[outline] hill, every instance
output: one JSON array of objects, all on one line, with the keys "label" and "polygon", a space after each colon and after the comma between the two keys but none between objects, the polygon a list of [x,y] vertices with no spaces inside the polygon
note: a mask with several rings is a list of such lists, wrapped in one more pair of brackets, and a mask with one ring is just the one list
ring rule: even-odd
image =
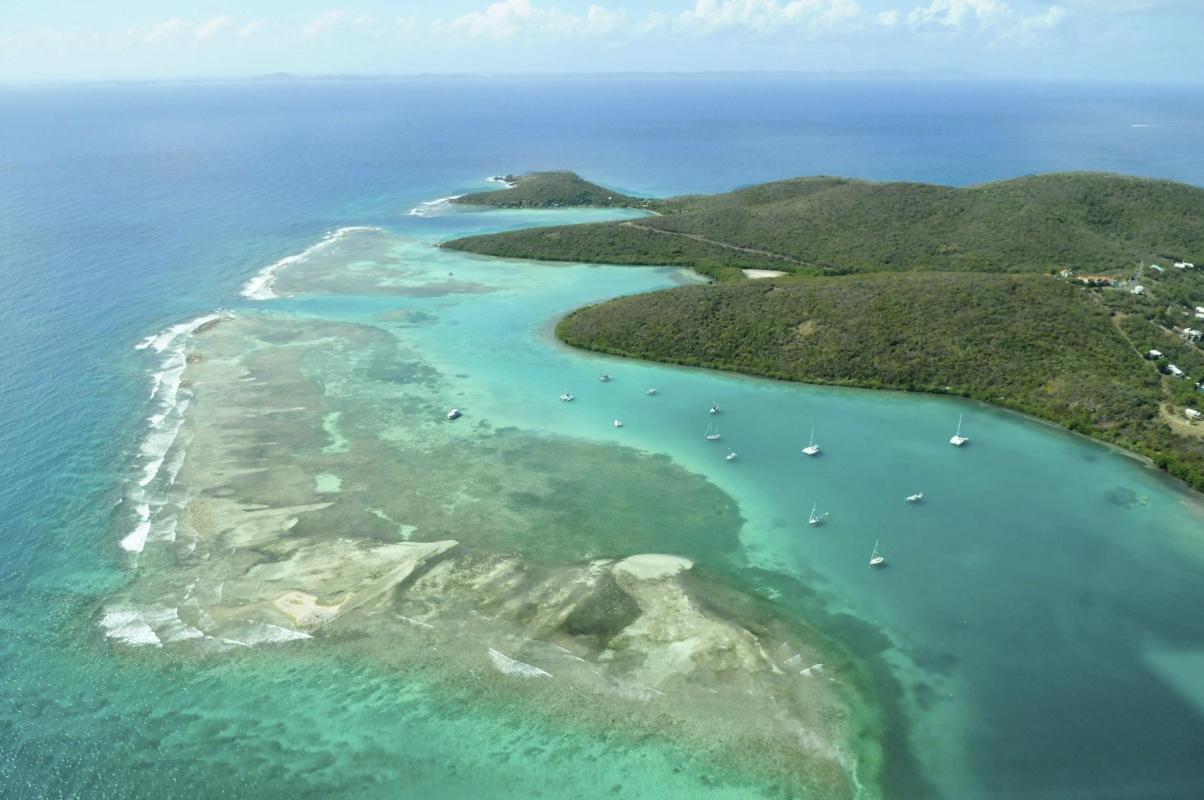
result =
[{"label": "hill", "polygon": [[[531,229],[455,240],[443,246],[490,255],[597,263],[688,266],[720,280],[717,285],[684,287],[616,300],[573,312],[556,329],[568,344],[614,354],[806,382],[957,394],[1024,412],[1147,456],[1197,489],[1204,490],[1204,425],[1189,423],[1184,410],[1204,404],[1204,350],[1191,341],[1197,306],[1204,306],[1204,274],[1168,263],[1204,253],[1204,190],[1183,184],[1109,174],[1073,173],[1035,176],[964,188],[819,177],[778,181],[725,193],[650,200],[608,195],[605,202],[647,209],[656,215],[635,220]],[[597,188],[568,173],[539,173],[494,196],[558,205],[585,204]],[[745,281],[741,268],[775,269],[790,275],[773,281]],[[1083,285],[1075,279],[1049,277],[1062,269],[1114,276]],[[1160,360],[1144,358],[1151,349],[1165,354]]]},{"label": "hill", "polygon": [[[1024,412],[1141,453],[1198,489],[1204,490],[1204,438],[1176,434],[1166,422],[1163,404],[1171,398],[1156,365],[1141,358],[1138,347],[1182,345],[1176,354],[1185,369],[1204,370],[1204,354],[1138,316],[1121,316],[1109,305],[1130,295],[1119,291],[1103,303],[1101,294],[1048,276],[951,273],[908,273],[696,285],[618,299],[572,312],[558,324],[557,335],[571,345],[608,353],[796,381],[956,394]],[[1196,395],[1190,382],[1179,380],[1172,385],[1179,394]]]},{"label": "hill", "polygon": [[457,204],[490,206],[500,208],[606,207],[643,207],[648,201],[619,193],[584,180],[574,173],[566,171],[535,172],[520,176],[510,175],[493,179],[506,185],[505,189],[463,195],[453,200]]},{"label": "hill", "polygon": [[[798,178],[715,195],[688,196],[650,201],[608,194],[606,204],[645,208],[659,215],[636,220],[543,228],[464,238],[444,244],[449,248],[499,256],[602,263],[688,266],[720,279],[740,277],[739,268],[775,269],[804,275],[888,271],[1043,272],[1063,266],[1086,272],[1129,267],[1154,258],[1173,259],[1204,250],[1204,189],[1172,182],[1098,173],[1063,173],[1027,177],[964,188],[900,182],[876,183],[838,178]],[[581,180],[571,173],[556,173],[555,183],[539,174],[509,190],[468,197],[503,196],[522,190],[563,205],[586,204],[593,192],[567,190]]]}]

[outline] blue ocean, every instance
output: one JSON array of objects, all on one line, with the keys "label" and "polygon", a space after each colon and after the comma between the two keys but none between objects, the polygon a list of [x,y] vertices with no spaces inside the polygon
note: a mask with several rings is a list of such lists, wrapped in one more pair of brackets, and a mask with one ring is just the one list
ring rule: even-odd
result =
[{"label": "blue ocean", "polygon": [[[737,556],[702,544],[688,556],[718,573],[735,560],[780,605],[844,647],[860,665],[882,755],[863,797],[1190,798],[1204,795],[1204,587],[1204,510],[1199,497],[1132,458],[1013,414],[945,399],[789,385],[585,356],[555,345],[547,324],[580,304],[690,280],[674,271],[504,263],[434,251],[434,242],[475,232],[590,218],[588,212],[446,212],[437,199],[486,188],[489,175],[564,168],[633,195],[712,192],[779,178],[816,174],[965,185],[1048,171],[1104,170],[1204,184],[1204,96],[1191,89],[1137,86],[699,77],[548,79],[295,80],[0,88],[0,614],[0,797],[782,797],[790,793],[770,780],[706,758],[665,736],[619,742],[603,729],[564,724],[514,703],[478,704],[417,672],[398,671],[355,650],[291,640],[202,657],[111,635],[112,598],[162,576],[143,544],[131,492],[145,468],[148,418],[154,419],[164,365],[138,344],[204,315],[267,316],[363,328],[422,318],[435,322],[405,331],[407,346],[460,382],[450,398],[470,412],[491,403],[492,426],[612,445],[611,418],[624,417],[623,447],[665,458],[729,496],[742,519]],[[364,242],[349,237],[329,265],[351,277],[325,294],[248,298],[247,282],[277,264],[282,284],[297,257],[345,228],[373,231]],[[405,265],[401,308],[350,279],[388,258]],[[701,438],[706,404],[718,396],[725,406],[724,440],[742,452],[736,465],[724,464]],[[657,386],[661,405],[588,397],[597,372],[615,373],[615,389]],[[437,295],[404,283],[427,269],[477,288]],[[976,447],[926,451],[925,441],[944,442],[963,413]],[[884,529],[893,568],[870,578],[863,563]],[[799,466],[797,449],[814,425],[826,446],[825,461]],[[813,502],[833,510],[824,537],[799,537]],[[901,497],[922,487],[932,501],[900,518]],[[575,405],[536,406],[574,384]],[[326,476],[315,492],[337,492],[341,479]],[[813,587],[793,597],[783,578]],[[789,429],[789,455],[774,450]]]}]

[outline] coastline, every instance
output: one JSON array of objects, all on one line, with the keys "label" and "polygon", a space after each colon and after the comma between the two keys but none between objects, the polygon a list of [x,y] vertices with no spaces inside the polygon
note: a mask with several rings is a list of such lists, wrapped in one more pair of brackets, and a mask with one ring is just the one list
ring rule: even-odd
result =
[{"label": "coastline", "polygon": [[[870,385],[853,380],[845,381],[802,381],[770,374],[753,373],[742,369],[696,363],[690,360],[654,359],[632,355],[617,349],[576,344],[562,338],[556,330],[561,321],[570,313],[550,322],[556,340],[566,347],[584,352],[623,359],[638,363],[659,364],[689,369],[695,369],[751,379],[798,385],[850,389],[888,394],[892,393],[944,397],[971,402],[992,410],[1009,413],[1067,435],[1102,446],[1115,453],[1135,461],[1155,474],[1190,492],[1204,500],[1204,494],[1181,478],[1159,468],[1151,457],[1118,444],[1065,426],[1021,409],[995,403],[990,400],[943,390],[938,388],[914,389]],[[658,265],[647,265],[655,269],[665,268]]]},{"label": "coastline", "polygon": [[[299,320],[288,322],[248,312],[203,316],[144,339],[139,347],[169,354],[189,395],[177,410],[185,434],[167,445],[181,460],[161,490],[174,509],[171,535],[139,535],[134,583],[104,603],[97,621],[106,637],[119,646],[204,656],[250,645],[274,646],[317,639],[332,645],[354,632],[370,632],[367,649],[395,625],[380,614],[396,607],[398,631],[435,638],[443,654],[431,667],[482,679],[478,660],[484,655],[497,675],[481,685],[523,699],[552,723],[605,731],[619,716],[634,742],[650,734],[665,740],[690,741],[690,759],[720,759],[732,765],[732,773],[806,792],[852,780],[853,789],[833,791],[833,796],[874,797],[875,740],[861,733],[831,738],[845,723],[824,722],[820,709],[845,719],[839,707],[861,694],[851,686],[837,690],[853,673],[830,641],[821,646],[830,654],[805,660],[830,664],[822,679],[803,669],[791,711],[766,727],[770,697],[784,697],[784,660],[799,646],[783,642],[753,647],[744,626],[704,601],[710,580],[689,578],[690,590],[669,590],[685,578],[639,574],[630,588],[653,620],[683,614],[684,629],[708,629],[716,644],[697,650],[699,662],[721,664],[729,652],[743,653],[736,675],[752,694],[728,697],[736,689],[715,683],[717,694],[681,699],[709,690],[682,680],[695,668],[662,654],[665,672],[648,672],[655,694],[635,686],[570,639],[549,639],[576,653],[570,661],[539,643],[550,633],[522,632],[529,623],[499,619],[481,627],[441,613],[436,603],[461,602],[460,591],[476,584],[481,567],[536,570],[536,561],[520,566],[513,556],[452,542],[454,552],[421,556],[418,568],[395,579],[411,588],[388,599],[374,588],[355,588],[360,563],[390,563],[395,551],[365,542],[347,550],[332,550],[324,538],[305,546],[311,519],[339,519],[330,502],[340,504],[351,486],[363,487],[366,475],[354,480],[367,443],[347,425],[362,412],[332,407],[313,388],[300,392],[289,354],[298,346],[282,344],[276,358],[240,342],[348,340],[335,350],[387,352],[387,341],[360,326]],[[229,495],[236,476],[261,474],[265,456],[278,464],[269,474],[291,475],[299,452],[316,465],[267,494]],[[552,568],[552,585],[592,585],[600,562]],[[464,429],[422,422],[402,440],[424,449]],[[644,633],[632,626],[626,647],[658,654],[682,633],[661,642],[656,623]],[[662,459],[580,444],[608,460],[635,458],[636,474],[669,468]],[[313,473],[341,475],[344,488],[330,495],[313,496]],[[342,451],[308,455],[333,424],[345,442]],[[644,483],[663,486],[686,480],[704,492],[705,480],[673,469],[669,474]],[[803,741],[785,735],[784,721],[800,713],[812,732]],[[420,649],[407,656],[375,654],[403,669],[428,658]],[[269,274],[306,260],[314,247],[274,263]],[[346,564],[336,583],[313,582],[335,564]],[[805,637],[804,653],[823,637],[802,628],[786,635]],[[588,712],[579,708],[582,690],[602,693]],[[292,387],[287,402],[275,401],[275,385]],[[257,563],[260,548],[272,549],[277,561]],[[302,290],[308,275],[293,275],[288,288]],[[727,723],[719,727],[710,716],[726,707]],[[562,613],[583,615],[578,597]],[[450,569],[453,581],[426,584]],[[157,507],[144,532],[160,525]],[[415,521],[388,509],[385,519]],[[283,451],[275,443],[287,437],[294,446]],[[477,641],[491,642],[486,649],[464,648]],[[267,394],[247,406],[249,392]],[[554,436],[545,446],[564,453]],[[366,599],[348,604],[349,591]],[[428,395],[430,387],[402,388]],[[807,697],[826,698],[815,707]]]}]

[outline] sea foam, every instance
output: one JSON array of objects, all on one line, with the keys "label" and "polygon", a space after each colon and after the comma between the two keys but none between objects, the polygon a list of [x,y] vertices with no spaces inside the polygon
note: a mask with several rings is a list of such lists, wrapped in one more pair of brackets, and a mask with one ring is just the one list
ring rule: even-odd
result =
[{"label": "sea foam", "polygon": [[279,296],[274,289],[275,280],[281,270],[291,265],[302,262],[317,252],[336,243],[352,233],[364,231],[378,231],[382,229],[371,226],[346,226],[327,233],[321,240],[298,253],[284,257],[262,269],[245,283],[241,293],[244,297],[255,300],[270,300]]},{"label": "sea foam", "polygon": [[150,398],[154,411],[147,417],[148,429],[138,447],[139,466],[138,475],[127,492],[126,499],[136,509],[133,529],[120,540],[120,546],[128,552],[142,552],[155,525],[161,533],[156,538],[174,540],[175,517],[161,512],[167,501],[166,492],[172,485],[183,463],[183,453],[173,455],[164,476],[164,465],[177,441],[184,422],[184,414],[190,402],[190,394],[181,387],[187,360],[186,348],[189,337],[202,327],[228,317],[226,312],[214,312],[174,325],[159,333],[148,336],[135,345],[135,349],[152,352],[162,357],[152,375]]},{"label": "sea foam", "polygon": [[410,216],[428,217],[435,216],[445,213],[450,210],[451,203],[464,195],[454,195],[423,202],[413,208],[408,212]]}]

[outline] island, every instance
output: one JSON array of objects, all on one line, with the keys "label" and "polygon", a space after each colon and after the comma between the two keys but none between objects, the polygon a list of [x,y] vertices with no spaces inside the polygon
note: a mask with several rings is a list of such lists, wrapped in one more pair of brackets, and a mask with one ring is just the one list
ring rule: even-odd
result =
[{"label": "island", "polygon": [[640,219],[527,229],[452,240],[443,247],[485,255],[554,261],[688,267],[712,279],[710,285],[693,285],[619,299],[577,310],[558,322],[556,335],[571,345],[600,352],[796,381],[959,395],[1022,412],[1139,454],[1198,490],[1204,490],[1204,427],[1197,422],[1204,399],[1204,359],[1199,328],[1204,326],[1204,277],[1191,261],[1204,251],[1204,189],[1174,182],[1100,173],[1053,173],[963,188],[899,182],[880,183],[829,177],[797,178],[716,194],[657,199],[636,198],[559,172],[507,177],[510,188],[457,198],[459,203],[528,208],[595,204],[590,198],[650,212]]}]

